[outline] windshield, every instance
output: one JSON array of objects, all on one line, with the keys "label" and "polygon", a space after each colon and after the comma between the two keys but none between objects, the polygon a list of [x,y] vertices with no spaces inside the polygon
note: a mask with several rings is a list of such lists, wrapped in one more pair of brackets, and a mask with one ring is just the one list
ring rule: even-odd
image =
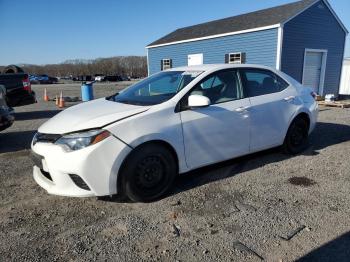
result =
[{"label": "windshield", "polygon": [[203,72],[197,71],[164,71],[147,78],[135,84],[108,99],[116,102],[129,104],[140,105],[152,105],[159,104],[168,100],[181,90],[202,73]]}]

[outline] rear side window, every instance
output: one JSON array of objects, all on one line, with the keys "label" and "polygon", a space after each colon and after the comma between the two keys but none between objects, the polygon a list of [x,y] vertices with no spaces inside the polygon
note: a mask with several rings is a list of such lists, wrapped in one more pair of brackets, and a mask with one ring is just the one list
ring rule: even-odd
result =
[{"label": "rear side window", "polygon": [[244,89],[245,95],[249,97],[259,96],[274,93],[279,92],[285,89],[289,86],[287,82],[277,75],[272,72],[267,70],[257,69],[242,69],[240,71]]}]

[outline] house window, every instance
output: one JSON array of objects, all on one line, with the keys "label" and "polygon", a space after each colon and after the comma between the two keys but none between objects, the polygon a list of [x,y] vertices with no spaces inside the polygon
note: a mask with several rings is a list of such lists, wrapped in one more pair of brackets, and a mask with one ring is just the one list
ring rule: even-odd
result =
[{"label": "house window", "polygon": [[225,55],[225,63],[234,64],[241,64],[245,63],[245,53],[239,52],[235,53],[230,53]]},{"label": "house window", "polygon": [[172,60],[170,59],[162,59],[161,62],[161,69],[162,71],[165,70],[172,68]]}]

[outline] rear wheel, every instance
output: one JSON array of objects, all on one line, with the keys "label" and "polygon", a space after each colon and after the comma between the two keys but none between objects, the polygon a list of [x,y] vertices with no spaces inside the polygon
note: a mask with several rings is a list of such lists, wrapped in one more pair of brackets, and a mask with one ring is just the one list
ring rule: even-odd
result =
[{"label": "rear wheel", "polygon": [[308,144],[308,125],[307,121],[300,117],[297,117],[292,123],[289,128],[283,145],[284,149],[285,152],[291,154],[296,154],[300,153],[304,150],[305,150]]},{"label": "rear wheel", "polygon": [[121,177],[122,181],[122,189],[124,194],[131,200],[135,202],[147,202],[155,200],[164,194],[171,186],[177,173],[177,165],[175,159],[170,151],[166,148],[160,145],[154,144],[148,144],[136,149],[127,160],[122,169]]}]

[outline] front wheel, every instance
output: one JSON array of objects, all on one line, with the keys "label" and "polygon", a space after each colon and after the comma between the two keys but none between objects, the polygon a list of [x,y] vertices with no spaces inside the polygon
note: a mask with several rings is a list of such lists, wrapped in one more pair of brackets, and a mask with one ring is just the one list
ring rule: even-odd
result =
[{"label": "front wheel", "polygon": [[155,200],[164,194],[171,186],[177,174],[177,165],[173,154],[166,148],[160,145],[154,144],[148,144],[136,149],[131,154],[124,165],[121,173],[122,185],[122,190],[126,197],[135,202],[147,202]]},{"label": "front wheel", "polygon": [[285,152],[291,154],[296,154],[300,153],[304,150],[305,150],[308,144],[308,126],[307,122],[303,119],[302,118],[298,118],[293,121],[288,130],[283,146]]}]

